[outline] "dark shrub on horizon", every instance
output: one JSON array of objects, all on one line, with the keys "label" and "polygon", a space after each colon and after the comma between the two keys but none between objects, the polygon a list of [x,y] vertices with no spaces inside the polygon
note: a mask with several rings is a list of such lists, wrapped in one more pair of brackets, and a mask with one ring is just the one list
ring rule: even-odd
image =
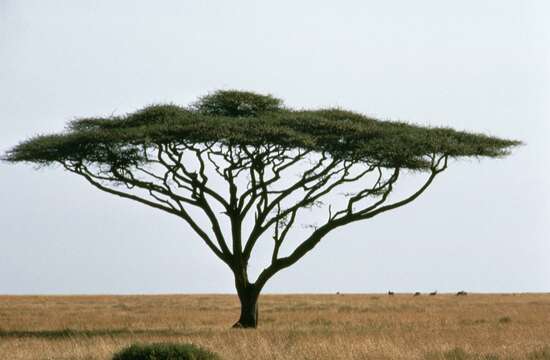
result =
[{"label": "dark shrub on horizon", "polygon": [[203,349],[192,344],[155,343],[153,344],[134,344],[120,351],[113,356],[112,360],[220,360],[221,358],[216,354],[210,351]]}]

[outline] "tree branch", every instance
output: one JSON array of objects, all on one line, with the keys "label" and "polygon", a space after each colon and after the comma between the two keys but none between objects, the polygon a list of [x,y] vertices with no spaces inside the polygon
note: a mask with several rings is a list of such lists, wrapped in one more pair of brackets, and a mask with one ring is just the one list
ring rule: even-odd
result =
[{"label": "tree branch", "polygon": [[226,255],[217,248],[209,237],[189,215],[186,210],[182,208],[178,211],[170,207],[167,207],[141,197],[121,191],[110,188],[102,184],[94,179],[94,175],[89,171],[85,165],[81,164],[69,164],[65,162],[61,162],[62,166],[67,170],[83,177],[92,185],[97,188],[108,193],[136,201],[149,206],[177,216],[185,220],[190,226],[216,255],[216,256],[229,265],[229,260]]},{"label": "tree branch", "polygon": [[[330,219],[322,226],[318,228],[289,255],[285,257],[277,259],[261,272],[256,282],[259,289],[261,289],[269,279],[279,271],[292,265],[298,261],[310,251],[319,243],[321,239],[333,230],[347,224],[357,221],[371,218],[379,214],[405,205],[411,202],[420,196],[430,185],[438,174],[446,169],[448,156],[443,154],[438,160],[432,159],[432,163],[431,174],[423,185],[414,193],[408,197],[402,200],[371,211],[352,214],[336,219]],[[442,161],[444,166],[439,167]]]}]

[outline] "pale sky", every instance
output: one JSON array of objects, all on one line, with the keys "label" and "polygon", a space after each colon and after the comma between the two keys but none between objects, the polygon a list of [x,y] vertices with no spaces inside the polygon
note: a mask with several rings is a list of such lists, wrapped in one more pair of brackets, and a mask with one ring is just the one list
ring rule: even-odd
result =
[{"label": "pale sky", "polygon": [[[508,158],[454,161],[422,197],[406,207],[332,233],[297,265],[281,272],[268,283],[264,292],[376,292],[395,291],[550,292],[550,179],[547,168],[550,158],[550,2],[544,0],[388,1],[145,1],[50,1],[0,0],[0,152],[33,135],[63,131],[66,122],[76,117],[127,113],[153,103],[171,102],[184,105],[215,89],[241,89],[273,94],[295,108],[341,107],[384,119],[402,120],[425,125],[444,126],[522,140],[527,143]],[[80,178],[55,167],[35,170],[32,165],[0,163],[0,294],[195,293],[235,292],[231,273],[188,228],[183,221],[150,208],[97,191]],[[413,179],[401,191],[412,191],[417,180]],[[265,246],[259,258],[268,254]]]}]

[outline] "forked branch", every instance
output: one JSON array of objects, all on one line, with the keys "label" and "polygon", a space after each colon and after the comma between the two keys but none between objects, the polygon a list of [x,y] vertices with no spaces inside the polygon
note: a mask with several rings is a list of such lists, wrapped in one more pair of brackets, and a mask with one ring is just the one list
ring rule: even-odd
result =
[{"label": "forked branch", "polygon": [[399,168],[395,169],[394,173],[382,188],[386,188],[380,200],[374,204],[357,211],[350,211],[349,205],[352,201],[356,201],[354,196],[349,200],[348,207],[345,212],[337,212],[340,216],[329,216],[329,220],[323,225],[319,227],[305,240],[299,245],[287,256],[280,258],[276,258],[274,250],[274,256],[270,265],[261,272],[256,282],[256,286],[262,288],[269,279],[279,271],[292,265],[298,261],[316,246],[321,240],[325,236],[333,230],[340,227],[354,222],[371,218],[379,214],[405,205],[413,201],[421,195],[430,185],[438,174],[447,169],[448,155],[442,155],[438,157],[434,154],[431,158],[431,164],[430,174],[423,185],[415,192],[402,200],[383,206],[381,206],[387,199],[393,188],[393,184],[398,180]]}]

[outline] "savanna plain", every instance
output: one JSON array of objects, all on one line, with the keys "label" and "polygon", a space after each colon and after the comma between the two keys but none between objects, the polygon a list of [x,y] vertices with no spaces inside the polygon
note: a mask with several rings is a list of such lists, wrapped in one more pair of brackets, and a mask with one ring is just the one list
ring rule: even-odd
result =
[{"label": "savanna plain", "polygon": [[57,359],[110,359],[115,352],[132,343],[175,342],[190,342],[214,351],[226,360],[247,359],[425,359],[429,360],[442,359],[550,359],[550,294],[470,294],[463,296],[448,294],[413,296],[409,294],[335,294],[331,295],[263,295],[260,299],[259,327],[255,330],[231,329],[231,325],[238,318],[239,306],[237,297],[230,295],[152,295],[130,296],[0,296],[0,359]]}]

